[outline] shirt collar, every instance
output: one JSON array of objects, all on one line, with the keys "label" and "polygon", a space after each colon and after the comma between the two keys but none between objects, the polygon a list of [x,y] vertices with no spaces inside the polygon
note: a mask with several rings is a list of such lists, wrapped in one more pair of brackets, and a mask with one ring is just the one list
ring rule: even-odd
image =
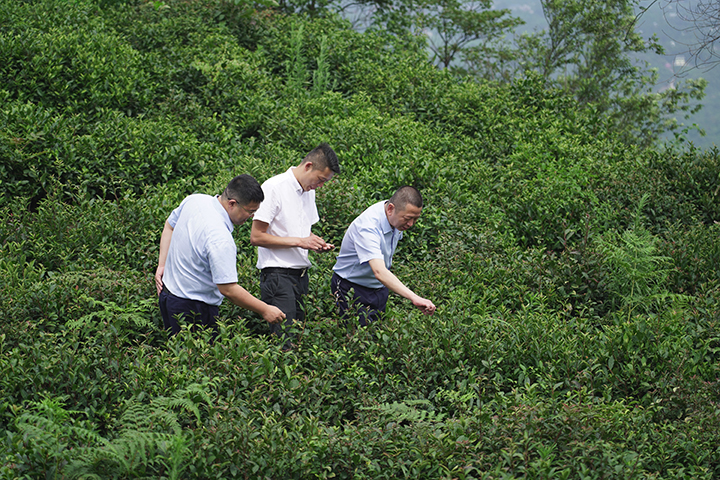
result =
[{"label": "shirt collar", "polygon": [[386,209],[385,208],[389,201],[384,201],[382,207],[382,214],[381,225],[383,233],[385,234],[389,233],[395,229],[391,226],[387,217]]},{"label": "shirt collar", "polygon": [[302,186],[294,175],[293,170],[298,167],[290,167],[286,172],[286,174],[290,176],[292,179],[292,185],[294,186],[295,192],[299,195],[303,195],[301,194],[305,193],[303,188]]}]

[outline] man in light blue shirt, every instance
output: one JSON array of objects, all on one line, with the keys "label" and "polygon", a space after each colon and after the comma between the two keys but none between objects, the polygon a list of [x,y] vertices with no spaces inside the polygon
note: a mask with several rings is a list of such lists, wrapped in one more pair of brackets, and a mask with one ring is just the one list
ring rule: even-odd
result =
[{"label": "man in light blue shirt", "polygon": [[226,297],[235,304],[258,313],[270,323],[277,323],[286,317],[279,309],[256,298],[237,283],[236,257],[237,249],[232,234],[235,225],[241,225],[254,214],[265,197],[258,182],[249,175],[240,175],[231,180],[221,196],[197,194],[186,197],[167,219],[161,236],[159,260],[155,278],[164,325],[174,335],[180,331],[179,317],[195,325],[216,329],[216,319],[222,299]]},{"label": "man in light blue shirt", "polygon": [[[393,255],[404,231],[412,227],[420,216],[423,204],[420,192],[413,187],[405,186],[398,189],[389,201],[381,201],[371,206],[355,219],[345,233],[334,269],[334,273],[331,282],[331,288],[342,316],[346,317],[348,309],[357,309],[362,327],[377,320],[385,310],[390,291],[408,299],[425,314],[433,314],[436,306],[429,300],[421,297],[408,288],[390,271]],[[349,293],[352,288],[354,293],[350,300]]]}]

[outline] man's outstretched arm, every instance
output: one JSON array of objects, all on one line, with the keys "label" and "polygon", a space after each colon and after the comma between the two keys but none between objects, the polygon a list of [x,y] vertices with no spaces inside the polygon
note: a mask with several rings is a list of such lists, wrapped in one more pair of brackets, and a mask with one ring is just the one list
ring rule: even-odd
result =
[{"label": "man's outstretched arm", "polygon": [[408,299],[425,314],[433,314],[436,308],[432,301],[421,297],[407,287],[389,270],[386,267],[383,259],[373,259],[368,262],[376,278],[391,291],[403,297]]},{"label": "man's outstretched arm", "polygon": [[227,298],[234,304],[252,311],[261,315],[267,322],[272,323],[280,322],[286,318],[285,314],[278,308],[268,304],[258,299],[252,295],[245,289],[235,282],[228,284],[217,284],[220,293]]}]

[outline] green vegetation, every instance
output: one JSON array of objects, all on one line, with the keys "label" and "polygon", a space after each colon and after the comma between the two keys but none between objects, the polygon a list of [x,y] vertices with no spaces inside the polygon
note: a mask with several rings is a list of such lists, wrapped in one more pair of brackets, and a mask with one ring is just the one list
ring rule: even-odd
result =
[{"label": "green vegetation", "polygon": [[[329,13],[305,16],[236,1],[0,0],[0,263],[0,427],[0,478],[459,478],[718,478],[720,467],[720,152],[678,146],[658,149],[633,146],[611,117],[585,107],[535,73],[500,84],[462,80],[430,64],[422,38],[375,29],[360,34]],[[338,245],[347,224],[371,202],[388,197],[400,183],[421,188],[427,204],[419,224],[405,236],[393,265],[397,275],[439,307],[435,316],[425,317],[392,296],[386,320],[363,330],[337,322],[329,287],[333,255],[315,255],[307,313],[296,350],[284,354],[261,321],[242,309],[223,303],[221,335],[211,344],[208,335],[185,332],[168,340],[155,304],[153,277],[163,221],[185,195],[194,192],[217,193],[235,174],[250,173],[261,181],[288,167],[321,141],[329,142],[341,158],[344,173],[318,192],[319,234]],[[258,281],[248,227],[237,228],[239,282],[257,294]]]}]

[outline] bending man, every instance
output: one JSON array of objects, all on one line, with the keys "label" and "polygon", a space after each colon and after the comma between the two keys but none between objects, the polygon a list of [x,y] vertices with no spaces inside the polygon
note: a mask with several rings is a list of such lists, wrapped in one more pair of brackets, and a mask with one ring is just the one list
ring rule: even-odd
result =
[{"label": "bending man", "polygon": [[254,214],[265,197],[259,184],[251,175],[240,175],[233,178],[220,196],[197,194],[186,197],[167,219],[161,236],[159,259],[155,279],[164,326],[174,335],[180,331],[178,316],[197,326],[209,327],[216,331],[216,320],[221,302],[225,296],[235,304],[259,314],[271,324],[282,321],[286,316],[278,309],[256,298],[238,284],[236,264],[237,249],[232,234],[235,225],[241,225]]},{"label": "bending man", "polygon": [[[390,291],[408,299],[425,314],[433,314],[436,307],[430,300],[421,297],[408,288],[390,271],[393,255],[403,232],[413,226],[421,214],[423,202],[419,191],[413,187],[405,186],[398,189],[389,201],[381,201],[371,206],[355,219],[345,233],[335,266],[331,282],[331,288],[342,316],[346,316],[349,309],[357,309],[362,327],[377,320],[385,310]],[[351,288],[354,292],[352,298],[348,299]]]}]

